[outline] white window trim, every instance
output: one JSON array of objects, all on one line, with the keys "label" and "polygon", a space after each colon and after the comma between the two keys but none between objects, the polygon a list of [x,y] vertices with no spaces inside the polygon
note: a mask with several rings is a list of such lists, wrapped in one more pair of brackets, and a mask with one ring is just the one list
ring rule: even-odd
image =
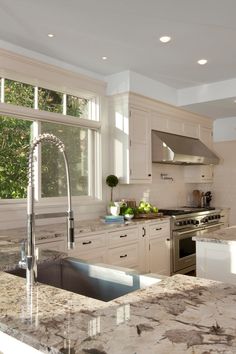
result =
[{"label": "white window trim", "polygon": [[[21,119],[39,122],[51,122],[59,124],[72,125],[77,127],[86,128],[93,130],[95,135],[94,144],[92,148],[94,152],[94,157],[95,161],[92,162],[96,165],[94,170],[94,174],[92,177],[94,184],[89,192],[94,195],[94,197],[88,196],[73,196],[73,205],[77,205],[81,204],[86,205],[97,203],[100,204],[102,198],[101,181],[101,166],[98,168],[98,161],[100,161],[99,154],[100,154],[101,146],[100,140],[96,137],[100,135],[101,122],[87,119],[69,116],[51,112],[40,111],[36,109],[8,104],[0,103],[0,115],[3,115],[16,118]],[[53,206],[57,205],[59,206],[66,203],[66,197],[44,198],[41,197],[41,173],[35,169],[35,176],[36,182],[40,188],[36,188],[35,195],[36,202],[38,206],[42,205]],[[0,205],[25,205],[27,199],[12,199],[14,200],[6,199],[0,199]],[[40,158],[40,148],[36,157]],[[36,131],[37,135],[40,131]],[[99,171],[95,171],[96,167]],[[89,161],[90,165],[91,161]]]}]

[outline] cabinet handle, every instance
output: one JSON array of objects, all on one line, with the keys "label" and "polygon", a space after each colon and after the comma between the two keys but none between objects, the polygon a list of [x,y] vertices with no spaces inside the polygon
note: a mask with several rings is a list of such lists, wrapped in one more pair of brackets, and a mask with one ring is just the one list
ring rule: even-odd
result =
[{"label": "cabinet handle", "polygon": [[143,231],[142,237],[145,237],[146,235],[146,231],[145,227],[142,227]]},{"label": "cabinet handle", "polygon": [[123,235],[120,235],[120,239],[121,238],[127,237],[127,234]]},{"label": "cabinet handle", "polygon": [[127,254],[123,255],[121,255],[120,258],[126,258],[127,256]]},{"label": "cabinet handle", "polygon": [[84,242],[81,244],[85,245],[93,243],[91,242],[93,241],[89,241],[88,242]]},{"label": "cabinet handle", "polygon": [[156,228],[156,231],[162,230],[162,228]]}]

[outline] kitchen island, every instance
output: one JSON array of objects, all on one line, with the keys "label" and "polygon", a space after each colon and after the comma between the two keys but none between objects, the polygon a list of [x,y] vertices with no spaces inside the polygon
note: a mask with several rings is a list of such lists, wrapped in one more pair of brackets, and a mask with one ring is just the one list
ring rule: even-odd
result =
[{"label": "kitchen island", "polygon": [[236,318],[234,310],[236,301],[236,286],[208,280],[179,275],[167,278],[152,286],[134,292],[108,302],[104,302],[39,283],[31,292],[27,292],[25,279],[0,271],[0,330],[20,340],[45,353],[60,353],[133,354],[155,353],[159,354],[182,353],[196,354],[219,353],[231,354],[236,353]]},{"label": "kitchen island", "polygon": [[221,229],[211,232],[192,238],[196,241],[196,268],[197,276],[204,278],[226,282],[236,284],[236,226],[233,226]]}]

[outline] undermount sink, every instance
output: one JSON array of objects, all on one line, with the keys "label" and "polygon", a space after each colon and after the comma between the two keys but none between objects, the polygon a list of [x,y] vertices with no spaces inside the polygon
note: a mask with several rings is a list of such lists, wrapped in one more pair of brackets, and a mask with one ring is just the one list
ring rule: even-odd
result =
[{"label": "undermount sink", "polygon": [[[148,276],[140,275],[118,269],[109,268],[109,266],[105,266],[90,264],[74,258],[68,257],[55,261],[42,263],[38,265],[38,282],[39,282],[76,293],[103,301],[110,301],[124,295],[139,289],[144,288],[160,281],[161,279]],[[17,269],[12,271],[7,272],[21,277],[26,277],[26,271],[23,269]]]}]

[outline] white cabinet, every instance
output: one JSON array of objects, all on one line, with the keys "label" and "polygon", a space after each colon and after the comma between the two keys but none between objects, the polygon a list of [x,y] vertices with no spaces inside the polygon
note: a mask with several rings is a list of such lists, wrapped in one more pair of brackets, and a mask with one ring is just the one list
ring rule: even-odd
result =
[{"label": "white cabinet", "polygon": [[121,183],[150,183],[152,178],[151,175],[151,142],[150,117],[148,109],[144,109],[141,107],[137,107],[132,103],[130,95],[126,94],[110,97],[109,119],[111,130],[111,162],[112,164],[111,169],[119,179]]},{"label": "white cabinet", "polygon": [[130,110],[130,122],[129,126],[130,130],[130,181],[134,181],[138,183],[149,182],[151,181],[151,147],[150,149],[151,135],[149,117],[149,113],[143,110],[132,108]]},{"label": "white cabinet", "polygon": [[169,222],[160,222],[154,223],[149,225],[149,272],[170,276],[170,227]]},{"label": "white cabinet", "polygon": [[236,284],[236,242],[232,242],[227,244],[210,242],[204,242],[196,241],[196,266],[197,276],[203,278],[222,281],[223,282]]},{"label": "white cabinet", "polygon": [[205,145],[211,149],[213,145],[213,138],[212,128],[210,127],[205,127],[201,125],[199,127],[199,135],[200,139]]},{"label": "white cabinet", "polygon": [[183,125],[183,135],[189,137],[195,138],[199,138],[199,124],[198,124],[194,122],[184,122]]},{"label": "white cabinet", "polygon": [[128,228],[121,228],[115,231],[111,231],[107,233],[108,241],[108,264],[123,267],[133,268],[134,269],[139,270],[139,245],[138,241],[139,237],[139,231],[138,227],[132,227]]},{"label": "white cabinet", "polygon": [[185,166],[184,169],[184,179],[185,183],[212,183],[213,181],[213,166],[211,165],[195,165],[193,166]]},{"label": "white cabinet", "polygon": [[107,246],[106,233],[104,232],[93,232],[95,233],[90,233],[85,235],[83,234],[79,235],[75,235],[75,249],[71,250],[68,251],[68,255],[74,257],[84,260],[89,261],[96,263],[106,263],[107,261]]}]

